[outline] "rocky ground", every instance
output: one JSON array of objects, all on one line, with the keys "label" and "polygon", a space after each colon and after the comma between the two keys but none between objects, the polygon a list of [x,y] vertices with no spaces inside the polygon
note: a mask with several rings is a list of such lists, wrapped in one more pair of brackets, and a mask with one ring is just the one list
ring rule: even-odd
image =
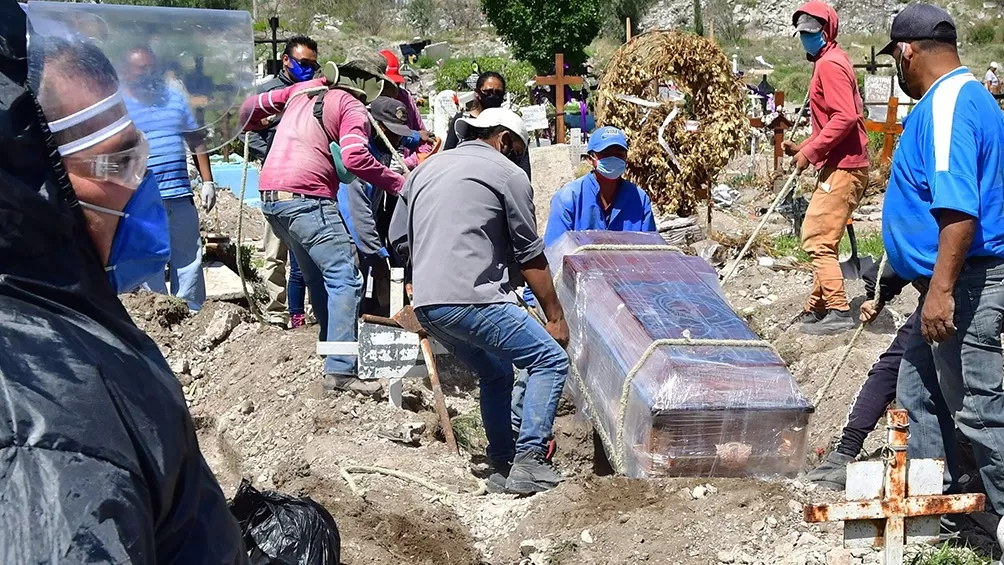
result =
[{"label": "rocky ground", "polygon": [[[792,479],[727,479],[711,478],[632,480],[598,474],[590,425],[565,404],[555,428],[559,447],[556,464],[569,480],[554,491],[530,498],[485,494],[477,477],[486,470],[482,456],[450,454],[441,437],[428,381],[407,381],[404,411],[395,409],[387,402],[348,395],[325,396],[320,388],[321,362],[314,353],[316,327],[288,331],[259,326],[245,309],[230,303],[211,302],[194,318],[172,300],[144,293],[123,297],[137,324],[152,335],[178,376],[198,428],[201,448],[229,497],[244,477],[257,487],[310,496],[330,510],[341,530],[344,564],[612,564],[616,563],[842,565],[879,563],[877,551],[841,549],[841,524],[810,525],[802,521],[802,504],[837,500],[840,496]],[[779,349],[806,396],[812,399],[845,349],[850,333],[833,337],[810,337],[788,330],[786,321],[800,309],[812,277],[807,272],[760,267],[755,257],[748,261],[724,290],[735,310]],[[869,329],[816,409],[810,429],[806,468],[813,466],[837,438],[848,408],[870,365],[890,342],[897,323],[915,307],[917,295],[910,289]],[[713,230],[739,236],[750,231],[758,218],[750,214],[770,198],[766,190],[745,190],[732,208],[715,212]],[[533,165],[538,186],[555,186],[571,178],[572,165],[552,147],[553,160],[536,151]],[[478,406],[475,383],[447,379],[444,392],[452,414],[466,414]],[[353,473],[354,491],[342,476],[353,465],[406,471],[454,494],[446,495],[416,483],[381,474]],[[235,201],[221,198],[221,222],[236,222]],[[848,286],[857,306],[864,291],[858,281]],[[883,444],[880,431],[867,443],[870,454]],[[545,210],[551,193],[540,190],[537,208]],[[767,231],[787,229],[780,217]]]}]

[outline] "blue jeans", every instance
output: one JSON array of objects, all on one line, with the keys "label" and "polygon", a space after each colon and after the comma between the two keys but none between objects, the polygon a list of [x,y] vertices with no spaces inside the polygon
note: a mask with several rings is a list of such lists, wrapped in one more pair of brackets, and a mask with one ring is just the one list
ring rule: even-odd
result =
[{"label": "blue jeans", "polygon": [[287,288],[288,311],[290,315],[304,314],[305,307],[306,287],[302,273],[296,260],[295,256],[290,250],[288,261],[289,259],[290,270]]},{"label": "blue jeans", "polygon": [[[546,452],[558,404],[569,369],[568,355],[550,336],[541,325],[515,304],[503,304],[426,306],[416,309],[417,319],[427,331],[473,369],[479,376],[481,413],[489,445],[487,454],[498,467],[511,462],[516,454],[528,451]],[[514,367],[526,369],[528,374],[522,421],[518,437],[514,443],[510,420]]]},{"label": "blue jeans", "polygon": [[[1004,261],[975,263],[968,260],[954,288],[956,334],[943,343],[930,345],[924,342],[918,322],[908,337],[900,370],[897,397],[900,406],[908,410],[910,429],[908,448],[909,457],[942,458],[946,459],[947,489],[953,491],[959,478],[955,436],[956,427],[971,441],[992,510],[999,515],[1004,515],[1004,389],[1002,385],[1002,362],[1001,331],[1004,318]],[[918,312],[923,312],[925,293],[921,297]]]},{"label": "blue jeans", "polygon": [[[167,199],[163,202],[168,218],[171,256],[168,266],[170,282],[170,294],[186,301],[191,311],[199,311],[206,298],[206,290],[205,277],[202,264],[203,252],[198,212],[191,196]],[[159,273],[142,285],[144,289],[163,294],[169,294],[163,273]]]},{"label": "blue jeans", "polygon": [[[311,303],[320,328],[319,341],[356,341],[358,312],[362,291],[362,280],[354,260],[355,251],[352,240],[339,213],[336,200],[295,198],[293,200],[276,202],[262,202],[262,212],[275,233],[287,246],[296,259],[310,294]],[[356,376],[357,370],[356,356],[327,356],[324,365],[325,374]]]}]

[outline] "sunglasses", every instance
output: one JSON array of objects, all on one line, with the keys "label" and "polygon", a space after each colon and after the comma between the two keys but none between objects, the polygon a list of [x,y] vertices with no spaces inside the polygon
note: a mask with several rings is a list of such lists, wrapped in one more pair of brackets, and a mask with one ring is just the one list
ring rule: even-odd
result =
[{"label": "sunglasses", "polygon": [[505,95],[505,90],[501,89],[488,89],[479,91],[482,96],[489,96],[493,95],[501,97]]},{"label": "sunglasses", "polygon": [[308,69],[307,68],[317,71],[320,67],[319,63],[315,60],[303,59],[298,60],[291,57],[289,58],[302,68]]}]

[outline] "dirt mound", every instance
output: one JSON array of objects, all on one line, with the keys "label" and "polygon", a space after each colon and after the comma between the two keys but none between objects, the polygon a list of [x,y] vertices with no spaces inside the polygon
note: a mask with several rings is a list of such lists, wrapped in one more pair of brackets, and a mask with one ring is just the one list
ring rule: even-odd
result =
[{"label": "dirt mound", "polygon": [[121,299],[128,311],[132,313],[134,319],[139,318],[144,321],[152,323],[164,329],[169,329],[177,325],[187,318],[190,314],[187,302],[171,296],[167,296],[146,291],[138,291],[132,294],[122,295]]}]

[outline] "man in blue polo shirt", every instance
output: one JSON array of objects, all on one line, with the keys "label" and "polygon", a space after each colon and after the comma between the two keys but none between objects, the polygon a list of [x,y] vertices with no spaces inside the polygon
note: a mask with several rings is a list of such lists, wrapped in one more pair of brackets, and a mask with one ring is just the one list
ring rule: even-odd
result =
[{"label": "man in blue polo shirt", "polygon": [[[202,179],[201,203],[207,212],[215,205],[215,187],[209,161],[202,140],[197,133],[198,125],[182,93],[168,86],[165,81],[164,73],[152,51],[146,47],[137,47],[127,53],[127,65],[123,74],[126,106],[137,128],[145,134],[150,147],[148,169],[155,174],[169,220],[171,258],[169,264],[171,294],[186,301],[191,311],[198,311],[205,299],[206,291],[204,274],[202,268],[202,245],[198,214],[188,173],[186,142],[192,150]],[[167,294],[168,290],[163,274],[158,274],[144,285],[152,291]]]},{"label": "man in blue polo shirt", "polygon": [[[587,145],[587,160],[594,168],[590,173],[568,183],[556,192],[551,202],[549,215],[543,239],[546,246],[551,246],[567,231],[603,230],[618,231],[653,232],[657,230],[653,215],[650,198],[644,190],[624,178],[628,148],[625,134],[618,127],[606,126],[593,131]],[[514,385],[512,405],[512,423],[514,431],[519,429],[522,417],[522,408],[527,374],[521,370]],[[524,297],[528,304],[535,305],[533,295],[527,287],[524,292]]]},{"label": "man in blue polo shirt", "polygon": [[552,198],[550,212],[544,236],[545,246],[552,246],[566,231],[600,230],[621,231],[657,231],[649,197],[642,189],[624,178],[628,150],[626,137],[622,131],[612,126],[606,126],[593,131],[587,144],[588,162],[594,167],[592,172],[565,185]]},{"label": "man in blue polo shirt", "polygon": [[[891,265],[900,276],[912,281],[921,293],[921,320],[907,341],[899,375],[897,399],[910,415],[909,457],[945,458],[949,473],[949,489],[955,484],[958,472],[954,433],[956,427],[971,441],[991,508],[998,517],[1004,514],[1004,391],[1002,387],[1001,329],[1004,318],[1004,117],[991,95],[959,60],[954,21],[944,9],[928,4],[910,4],[893,20],[891,41],[882,53],[894,56],[901,88],[918,102],[904,122],[904,131],[894,157],[883,213],[883,238]],[[999,520],[996,530],[998,541],[1003,537]]]}]

